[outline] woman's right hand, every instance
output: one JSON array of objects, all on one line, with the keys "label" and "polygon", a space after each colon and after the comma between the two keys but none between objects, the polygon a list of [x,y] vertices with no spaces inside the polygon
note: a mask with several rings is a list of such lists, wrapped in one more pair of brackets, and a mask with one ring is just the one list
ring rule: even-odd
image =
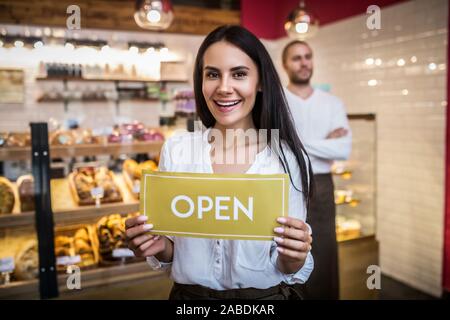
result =
[{"label": "woman's right hand", "polygon": [[126,233],[126,238],[129,249],[133,251],[136,257],[147,257],[156,255],[166,250],[167,240],[164,236],[152,235],[148,232],[153,229],[153,224],[146,224],[148,217],[143,215],[141,215],[136,217],[130,218],[125,221]]}]

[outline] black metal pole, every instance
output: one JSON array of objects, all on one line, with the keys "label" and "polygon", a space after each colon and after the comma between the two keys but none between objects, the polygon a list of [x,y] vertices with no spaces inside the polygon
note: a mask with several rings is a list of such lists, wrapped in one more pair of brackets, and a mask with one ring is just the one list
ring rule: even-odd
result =
[{"label": "black metal pole", "polygon": [[57,275],[55,263],[54,236],[54,232],[53,213],[51,207],[49,155],[48,134],[47,123],[31,123],[32,153],[32,171],[35,182],[35,217],[38,240],[39,256],[39,263],[40,295],[41,299],[47,299],[59,296],[58,295]]}]

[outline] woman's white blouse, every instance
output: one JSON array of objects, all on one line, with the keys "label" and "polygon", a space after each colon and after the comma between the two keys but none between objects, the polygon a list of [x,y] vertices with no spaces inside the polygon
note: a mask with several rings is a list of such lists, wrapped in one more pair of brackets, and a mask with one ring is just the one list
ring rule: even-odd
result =
[{"label": "woman's white blouse", "polygon": [[[278,284],[283,281],[289,284],[306,282],[314,266],[312,254],[308,253],[304,266],[295,274],[284,274],[279,271],[276,264],[278,254],[276,241],[235,240],[210,239],[181,237],[169,237],[174,243],[174,254],[172,263],[160,263],[154,256],[146,259],[152,268],[166,268],[170,270],[171,278],[176,282],[182,284],[196,284],[219,290],[251,287],[264,289]],[[159,171],[203,173],[213,173],[210,155],[211,146],[208,142],[208,136],[209,130],[176,135],[168,139],[164,144],[161,153],[159,167]],[[246,173],[251,174],[268,174],[285,173],[277,156],[268,147],[256,155],[254,162]],[[289,216],[306,221],[306,211],[302,193],[296,190],[291,182],[289,200]],[[294,155],[285,144],[283,149],[291,171],[292,178],[297,188],[301,188],[300,173]]]}]

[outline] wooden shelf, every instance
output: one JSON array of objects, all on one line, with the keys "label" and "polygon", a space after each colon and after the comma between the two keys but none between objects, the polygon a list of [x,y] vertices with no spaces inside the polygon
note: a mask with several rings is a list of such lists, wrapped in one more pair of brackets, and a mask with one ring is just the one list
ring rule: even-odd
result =
[{"label": "wooden shelf", "polygon": [[35,222],[35,212],[23,212],[25,213],[20,213],[10,214],[0,215],[0,229],[9,228],[30,227],[30,226],[34,228]]},{"label": "wooden shelf", "polygon": [[159,152],[162,146],[163,142],[161,141],[156,141],[154,142],[135,142],[127,144],[123,143],[99,145],[97,144],[87,145],[63,146],[50,146],[50,154],[52,158],[59,157],[64,157],[85,156],[105,154],[112,155],[116,155],[128,153],[152,153]]},{"label": "wooden shelf", "polygon": [[[159,152],[163,144],[163,141],[154,141],[150,142],[141,142],[109,144],[99,145],[100,144],[67,146],[50,146],[50,154],[52,158],[63,157],[67,157],[86,156],[106,154],[107,155],[117,155],[129,153],[155,153]],[[0,161],[5,160],[24,160],[31,159],[31,147],[2,147],[0,150]]]},{"label": "wooden shelf", "polygon": [[[151,269],[147,262],[144,261],[109,267],[102,267],[94,269],[82,271],[82,287],[84,291],[91,288],[97,288],[101,286],[106,286],[117,285],[121,283],[138,280],[142,281],[156,279],[163,277],[167,277],[167,274],[163,271],[155,271]],[[58,276],[59,291],[62,298],[67,295],[76,295],[77,293],[70,290],[66,286],[68,275],[62,274]]]},{"label": "wooden shelf", "polygon": [[37,279],[33,279],[35,280],[23,281],[12,282],[7,285],[0,285],[0,300],[5,299],[39,299],[39,283]]},{"label": "wooden shelf", "polygon": [[[117,203],[102,204],[98,209],[94,206],[84,206],[65,210],[55,211],[53,216],[55,225],[60,225],[82,223],[88,221],[92,221],[100,218],[106,215],[115,214],[119,214],[123,215],[139,211],[139,201],[125,203],[121,202]],[[35,212],[26,212],[24,213],[0,215],[0,230],[2,229],[21,228],[30,227],[34,228],[35,222]]]},{"label": "wooden shelf", "polygon": [[57,225],[63,225],[80,223],[94,220],[99,219],[104,216],[112,214],[122,214],[122,215],[139,211],[139,202],[135,202],[127,203],[116,203],[102,204],[98,209],[94,206],[81,206],[77,208],[59,211],[55,211],[53,216],[54,218],[54,223]]},{"label": "wooden shelf", "polygon": [[176,79],[172,80],[168,79],[162,80],[156,80],[141,78],[132,79],[130,78],[86,78],[66,77],[37,77],[35,81],[71,81],[94,82],[133,82],[156,83],[166,82],[175,83],[187,83],[189,80],[180,80]]},{"label": "wooden shelf", "polygon": [[135,98],[129,98],[107,99],[54,99],[49,99],[41,98],[37,99],[38,104],[39,103],[66,103],[64,102],[71,103],[103,103],[130,102],[159,102],[160,100],[161,99],[153,98],[141,98],[137,97]]},{"label": "wooden shelf", "polygon": [[123,202],[102,204],[98,208],[93,205],[83,206],[79,206],[75,201],[71,192],[68,179],[53,179],[50,181],[51,187],[51,200],[55,225],[62,225],[82,223],[92,223],[106,215],[115,214],[125,214],[137,212],[139,211],[139,201],[135,198],[126,185],[124,180],[121,174],[116,174],[114,180],[122,195]]},{"label": "wooden shelf", "polygon": [[0,148],[0,161],[5,160],[31,160],[31,147],[4,147]]},{"label": "wooden shelf", "polygon": [[[165,271],[156,271],[152,270],[145,260],[144,262],[139,262],[108,267],[103,267],[87,270],[82,270],[81,275],[82,289],[84,290],[101,286],[111,286],[126,282],[140,280],[152,280],[167,277]],[[36,280],[13,282],[8,285],[0,285],[0,299],[39,299],[39,283],[37,279]],[[60,298],[77,294],[77,290],[69,290],[66,285],[69,274],[58,274],[58,281]]]},{"label": "wooden shelf", "polygon": [[117,100],[108,99],[104,98],[106,99],[54,99],[42,98],[38,98],[37,101],[39,103],[66,103],[64,102],[72,103],[76,102],[85,103],[94,103],[98,102],[99,103],[114,102]]}]

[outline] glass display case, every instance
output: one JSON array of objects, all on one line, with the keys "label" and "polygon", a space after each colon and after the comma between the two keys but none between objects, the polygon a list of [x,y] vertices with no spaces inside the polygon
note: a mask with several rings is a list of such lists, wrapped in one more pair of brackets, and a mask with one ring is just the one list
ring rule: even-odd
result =
[{"label": "glass display case", "polygon": [[376,227],[376,135],[376,118],[374,114],[357,114],[348,116],[353,138],[351,155],[349,161],[336,161],[332,169],[335,188],[336,218],[336,230],[338,241],[342,241],[375,235]]},{"label": "glass display case", "polygon": [[[0,271],[0,299],[65,297],[78,287],[70,276],[79,273],[84,294],[90,289],[102,288],[145,280],[167,278],[163,271],[153,271],[144,260],[136,258],[127,247],[125,240],[125,219],[139,212],[139,187],[140,175],[143,169],[157,170],[160,150],[165,138],[161,128],[148,128],[139,122],[118,125],[109,135],[95,135],[88,129],[55,130],[30,138],[30,134],[7,134],[0,150],[1,173],[0,182]],[[39,188],[34,185],[35,167],[40,168],[38,182],[47,185],[48,201],[36,201],[34,195]],[[35,144],[47,150],[41,153],[48,162],[41,162],[33,156],[40,153],[33,148]],[[43,257],[49,265],[39,263],[39,257]],[[25,143],[15,143],[19,135]],[[39,213],[39,219],[35,219],[35,211]],[[45,237],[38,237],[39,229]],[[46,130],[48,124],[40,123]]]},{"label": "glass display case", "polygon": [[[50,153],[52,160],[50,181],[52,210],[55,223],[55,255],[60,295],[63,297],[71,291],[76,284],[69,278],[78,271],[82,276],[82,286],[84,291],[102,286],[112,287],[122,282],[139,281],[165,275],[161,272],[152,271],[144,259],[136,258],[127,247],[125,240],[125,219],[139,212],[139,185],[141,170],[146,169],[157,170],[160,149],[165,138],[159,129],[147,128],[142,123],[121,124],[115,131],[107,136],[100,136],[80,144],[50,144]],[[154,139],[143,141],[141,137],[152,134]],[[72,135],[70,131],[60,131],[61,135]]]},{"label": "glass display case", "polygon": [[[0,299],[17,297],[32,298],[39,298],[39,265],[38,236],[36,231],[34,177],[32,167],[31,132],[10,132],[2,131],[0,135]],[[1,127],[6,128],[6,124],[0,121]]]}]

